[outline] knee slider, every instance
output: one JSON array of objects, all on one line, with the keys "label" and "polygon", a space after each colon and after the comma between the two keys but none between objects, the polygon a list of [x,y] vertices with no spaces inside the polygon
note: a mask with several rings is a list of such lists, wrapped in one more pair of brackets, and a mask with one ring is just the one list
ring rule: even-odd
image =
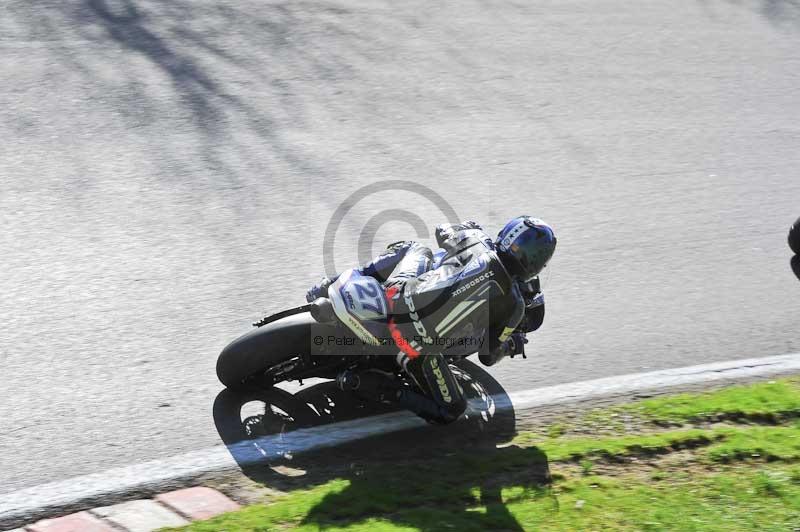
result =
[{"label": "knee slider", "polygon": [[466,399],[462,396],[454,398],[452,403],[448,404],[444,409],[446,415],[444,416],[448,423],[456,420],[465,412],[467,405]]}]

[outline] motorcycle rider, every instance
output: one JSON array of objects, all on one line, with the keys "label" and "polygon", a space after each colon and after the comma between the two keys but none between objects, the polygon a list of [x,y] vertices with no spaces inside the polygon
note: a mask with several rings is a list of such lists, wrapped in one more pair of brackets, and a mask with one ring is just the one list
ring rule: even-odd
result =
[{"label": "motorcycle rider", "polygon": [[[394,402],[431,422],[443,424],[455,421],[466,409],[466,400],[442,353],[443,340],[472,337],[480,347],[479,360],[489,367],[509,355],[524,354],[525,333],[539,329],[544,317],[544,300],[538,276],[552,256],[556,245],[556,237],[551,227],[541,220],[528,216],[519,216],[508,222],[493,241],[476,222],[469,221],[459,224],[443,224],[436,227],[435,235],[439,250],[435,253],[418,242],[404,241],[391,244],[384,253],[356,271],[363,275],[373,277],[383,285],[389,312],[386,327],[399,351],[396,361],[422,393],[396,383],[389,374],[376,370],[358,372],[344,371],[337,379],[338,386],[376,400]],[[306,297],[309,302],[328,295],[328,288],[335,280],[326,278],[309,290]]]}]

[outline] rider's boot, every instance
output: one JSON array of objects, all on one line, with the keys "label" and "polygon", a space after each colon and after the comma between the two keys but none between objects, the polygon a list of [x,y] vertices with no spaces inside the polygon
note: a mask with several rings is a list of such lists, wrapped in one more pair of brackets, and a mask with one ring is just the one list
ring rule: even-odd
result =
[{"label": "rider's boot", "polygon": [[415,413],[427,421],[437,424],[447,424],[457,420],[466,409],[467,403],[463,390],[449,367],[447,362],[441,354],[420,356],[400,363],[407,373],[415,382],[421,393],[410,388],[403,388],[398,396],[399,405]]}]

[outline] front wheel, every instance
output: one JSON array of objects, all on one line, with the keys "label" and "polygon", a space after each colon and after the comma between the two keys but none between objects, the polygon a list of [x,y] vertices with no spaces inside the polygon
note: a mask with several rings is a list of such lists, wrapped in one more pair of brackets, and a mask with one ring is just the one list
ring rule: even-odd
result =
[{"label": "front wheel", "polygon": [[[217,376],[221,383],[230,389],[245,389],[257,378],[261,387],[268,387],[285,379],[280,375],[287,374],[299,367],[309,356],[312,328],[316,323],[308,312],[292,315],[264,325],[238,338],[225,347],[219,356],[216,367]],[[269,370],[276,374],[267,379],[261,379]]]},{"label": "front wheel", "polygon": [[800,217],[795,222],[790,229],[788,237],[788,243],[790,247],[794,253],[800,255]]}]

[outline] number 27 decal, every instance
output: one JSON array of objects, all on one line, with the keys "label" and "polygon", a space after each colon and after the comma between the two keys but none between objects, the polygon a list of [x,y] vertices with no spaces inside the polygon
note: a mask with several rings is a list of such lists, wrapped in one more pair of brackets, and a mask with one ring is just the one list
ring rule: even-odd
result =
[{"label": "number 27 decal", "polygon": [[381,315],[385,314],[383,302],[384,300],[383,295],[379,290],[377,283],[368,283],[354,282],[354,284],[358,300],[362,308],[377,313],[375,314]]}]

